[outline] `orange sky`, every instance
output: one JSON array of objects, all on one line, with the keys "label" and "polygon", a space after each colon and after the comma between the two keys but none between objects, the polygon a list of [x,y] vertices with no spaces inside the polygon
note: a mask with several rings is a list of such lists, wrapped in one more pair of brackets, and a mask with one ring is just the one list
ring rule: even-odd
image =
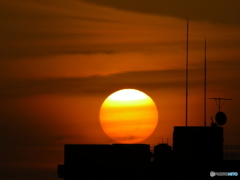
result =
[{"label": "orange sky", "polygon": [[[20,0],[2,0],[1,7],[0,50],[1,54],[0,63],[0,113],[1,117],[0,126],[1,143],[0,148],[0,156],[1,162],[0,178],[9,180],[15,177],[22,179],[57,179],[56,164],[63,164],[63,145],[67,143],[114,143],[102,130],[99,121],[99,112],[102,102],[112,93],[123,88],[133,88],[144,92],[154,100],[158,109],[159,117],[157,128],[151,136],[142,142],[154,145],[162,142],[162,138],[172,144],[172,136],[173,126],[185,125],[185,54],[186,18],[190,18],[189,31],[189,125],[203,125],[203,78],[204,38],[207,37],[207,97],[221,97],[235,99],[225,103],[222,109],[228,116],[228,121],[225,127],[225,144],[240,144],[239,122],[240,62],[240,14],[238,9],[240,2],[232,0],[227,1],[219,0],[217,4],[213,4],[206,0],[198,0],[193,3],[189,0],[182,4],[178,1],[144,0],[135,1],[131,0],[116,1],[106,0]],[[211,123],[210,119],[217,111],[217,106],[213,100],[207,100],[207,124]]]}]

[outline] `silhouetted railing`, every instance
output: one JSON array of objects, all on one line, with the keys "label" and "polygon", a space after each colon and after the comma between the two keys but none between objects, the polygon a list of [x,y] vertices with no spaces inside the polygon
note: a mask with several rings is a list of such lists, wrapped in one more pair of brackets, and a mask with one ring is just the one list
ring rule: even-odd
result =
[{"label": "silhouetted railing", "polygon": [[226,160],[240,160],[240,145],[225,145],[223,148],[223,159]]}]

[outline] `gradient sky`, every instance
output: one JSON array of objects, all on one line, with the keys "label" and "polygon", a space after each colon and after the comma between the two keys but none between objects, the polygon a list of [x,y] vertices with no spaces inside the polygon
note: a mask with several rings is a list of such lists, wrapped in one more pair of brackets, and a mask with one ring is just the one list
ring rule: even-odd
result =
[{"label": "gradient sky", "polygon": [[[228,121],[225,126],[225,144],[239,145],[240,141],[240,113],[239,109],[240,75],[239,71],[240,65],[240,1],[236,0],[183,0],[170,0],[166,1],[158,0],[50,0],[2,0],[0,8],[1,15],[0,42],[0,139],[0,179],[10,180],[14,179],[57,180],[56,166],[63,163],[63,149],[65,143],[115,143],[103,133],[99,121],[99,108],[107,96],[116,91],[123,88],[135,88],[147,94],[153,99],[157,106],[159,114],[159,122],[155,131],[149,138],[142,142],[153,146],[163,141],[172,144],[172,136],[173,126],[180,126],[185,125],[185,101],[186,19],[189,18],[189,125],[203,125],[203,77],[204,39],[207,38],[207,98],[213,98],[218,97],[235,99],[225,103],[221,109],[228,115]],[[211,116],[215,116],[217,109],[216,103],[212,100],[207,100],[207,125],[211,123]]]}]

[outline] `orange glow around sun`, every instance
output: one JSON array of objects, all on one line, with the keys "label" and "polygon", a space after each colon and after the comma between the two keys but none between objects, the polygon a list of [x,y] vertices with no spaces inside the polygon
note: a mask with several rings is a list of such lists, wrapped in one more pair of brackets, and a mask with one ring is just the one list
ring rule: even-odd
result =
[{"label": "orange glow around sun", "polygon": [[123,89],[118,91],[117,91],[106,98],[101,107],[100,112],[100,122],[103,129],[106,134],[112,139],[119,143],[138,143],[146,139],[152,134],[156,127],[158,120],[158,113],[156,105],[150,97],[144,93],[140,91],[133,89]]}]

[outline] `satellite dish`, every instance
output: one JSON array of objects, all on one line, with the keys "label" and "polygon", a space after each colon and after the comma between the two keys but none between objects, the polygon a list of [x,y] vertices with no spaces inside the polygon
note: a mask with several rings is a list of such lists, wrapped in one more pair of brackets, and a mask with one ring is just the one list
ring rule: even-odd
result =
[{"label": "satellite dish", "polygon": [[227,120],[227,118],[226,114],[220,111],[217,113],[216,112],[215,118],[216,122],[221,126],[225,124]]}]

